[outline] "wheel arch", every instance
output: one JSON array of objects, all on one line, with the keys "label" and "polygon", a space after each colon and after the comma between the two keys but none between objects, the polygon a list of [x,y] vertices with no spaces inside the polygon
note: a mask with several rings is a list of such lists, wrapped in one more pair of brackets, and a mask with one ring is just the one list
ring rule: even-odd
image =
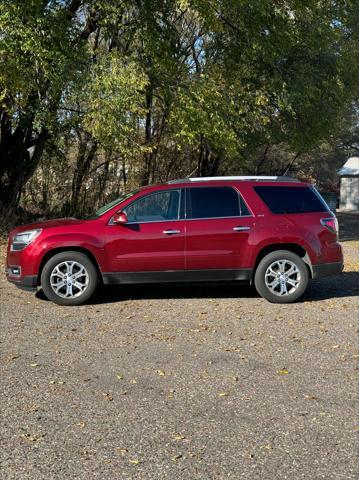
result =
[{"label": "wheel arch", "polygon": [[261,249],[258,253],[255,261],[252,278],[254,278],[255,273],[258,266],[260,262],[266,255],[275,251],[282,250],[289,251],[298,255],[303,260],[307,267],[310,278],[313,278],[313,270],[311,261],[307,251],[303,246],[296,243],[275,243],[266,246]]},{"label": "wheel arch", "polygon": [[70,251],[82,253],[86,255],[91,261],[96,269],[98,274],[98,278],[102,281],[102,275],[99,264],[94,254],[88,249],[84,247],[74,246],[68,246],[64,247],[59,247],[51,249],[45,253],[41,260],[38,271],[37,276],[37,284],[40,285],[41,274],[44,267],[48,260],[57,254],[63,252]]}]

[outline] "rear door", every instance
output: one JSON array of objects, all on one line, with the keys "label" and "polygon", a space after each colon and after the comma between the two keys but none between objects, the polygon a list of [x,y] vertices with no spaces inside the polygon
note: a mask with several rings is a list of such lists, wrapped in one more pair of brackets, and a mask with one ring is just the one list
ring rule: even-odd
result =
[{"label": "rear door", "polygon": [[231,276],[231,272],[250,268],[249,255],[250,241],[254,234],[254,218],[237,190],[230,186],[209,186],[195,185],[186,189],[186,266],[187,272],[196,271],[207,271],[209,276],[220,270],[226,270],[228,275]]}]

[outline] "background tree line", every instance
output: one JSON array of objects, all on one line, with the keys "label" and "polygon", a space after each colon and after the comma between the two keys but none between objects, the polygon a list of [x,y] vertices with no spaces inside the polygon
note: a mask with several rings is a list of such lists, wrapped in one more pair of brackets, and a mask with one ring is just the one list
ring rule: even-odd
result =
[{"label": "background tree line", "polygon": [[0,203],[4,216],[23,209],[48,215],[83,215],[132,187],[189,175],[246,174],[283,174],[291,171],[307,178],[314,177],[325,189],[344,159],[358,151],[359,139],[358,116],[358,53],[359,1],[341,0],[0,0]]}]

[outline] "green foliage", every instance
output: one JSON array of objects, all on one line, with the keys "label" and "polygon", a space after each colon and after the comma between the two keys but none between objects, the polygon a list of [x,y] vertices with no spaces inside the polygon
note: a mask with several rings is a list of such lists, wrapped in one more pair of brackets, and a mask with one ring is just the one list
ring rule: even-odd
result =
[{"label": "green foliage", "polygon": [[44,7],[44,2],[40,0],[32,0],[24,2],[20,0],[0,3],[0,98],[2,107],[6,109],[7,114],[11,116],[14,126],[21,121],[33,123],[37,129],[44,125],[51,128],[56,117],[58,104],[68,83],[73,80],[80,74],[79,65],[84,59],[86,49],[84,44],[76,39],[78,26],[69,16],[67,11],[62,7],[65,2],[55,1]]},{"label": "green foliage", "polygon": [[180,87],[171,118],[171,125],[180,146],[189,145],[197,146],[201,137],[205,137],[210,143],[214,150],[220,151],[229,156],[236,156],[245,145],[246,136],[256,129],[263,127],[270,121],[265,113],[268,102],[264,92],[258,91],[252,92],[241,83],[240,79],[232,79],[230,83],[222,76],[221,72],[217,71],[210,74],[204,74],[195,75],[188,87]]},{"label": "green foliage", "polygon": [[[197,174],[246,171],[250,173],[259,163],[251,160],[265,151],[282,151],[281,158],[309,155],[343,132],[343,119],[358,98],[359,54],[359,2],[346,0],[290,0],[283,2],[263,0],[145,0],[138,2],[127,0],[2,0],[0,5],[0,114],[4,126],[0,135],[0,203],[8,196],[14,182],[19,193],[32,175],[38,175],[42,157],[50,163],[53,150],[76,178],[77,187],[72,184],[72,195],[78,199],[80,187],[86,204],[86,181],[95,172],[101,176],[99,199],[107,188],[109,195],[117,192],[119,175],[133,184],[151,182],[189,173],[197,167]],[[34,144],[37,149],[33,158],[27,153]],[[356,110],[352,122],[358,122]]]},{"label": "green foliage", "polygon": [[120,59],[115,51],[103,57],[100,61],[92,70],[85,99],[87,110],[83,118],[84,127],[109,151],[113,151],[124,155],[142,147],[136,142],[137,120],[145,115],[145,109],[143,105],[143,92],[148,83],[147,76],[136,62],[131,60],[125,62]]}]

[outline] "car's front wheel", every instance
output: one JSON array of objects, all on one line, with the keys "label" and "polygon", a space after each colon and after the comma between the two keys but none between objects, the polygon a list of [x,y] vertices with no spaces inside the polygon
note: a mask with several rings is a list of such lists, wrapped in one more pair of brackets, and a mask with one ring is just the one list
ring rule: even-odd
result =
[{"label": "car's front wheel", "polygon": [[60,305],[65,305],[69,306],[82,304],[88,300],[95,292],[98,282],[98,275],[95,267],[92,262],[85,254],[74,251],[65,251],[55,255],[48,260],[43,269],[41,275],[41,286],[47,298],[52,301]]},{"label": "car's front wheel", "polygon": [[256,289],[261,296],[273,303],[290,303],[295,301],[301,297],[307,288],[309,281],[309,275],[307,266],[301,258],[293,252],[283,250],[270,253],[261,260],[256,270],[254,281]]}]

